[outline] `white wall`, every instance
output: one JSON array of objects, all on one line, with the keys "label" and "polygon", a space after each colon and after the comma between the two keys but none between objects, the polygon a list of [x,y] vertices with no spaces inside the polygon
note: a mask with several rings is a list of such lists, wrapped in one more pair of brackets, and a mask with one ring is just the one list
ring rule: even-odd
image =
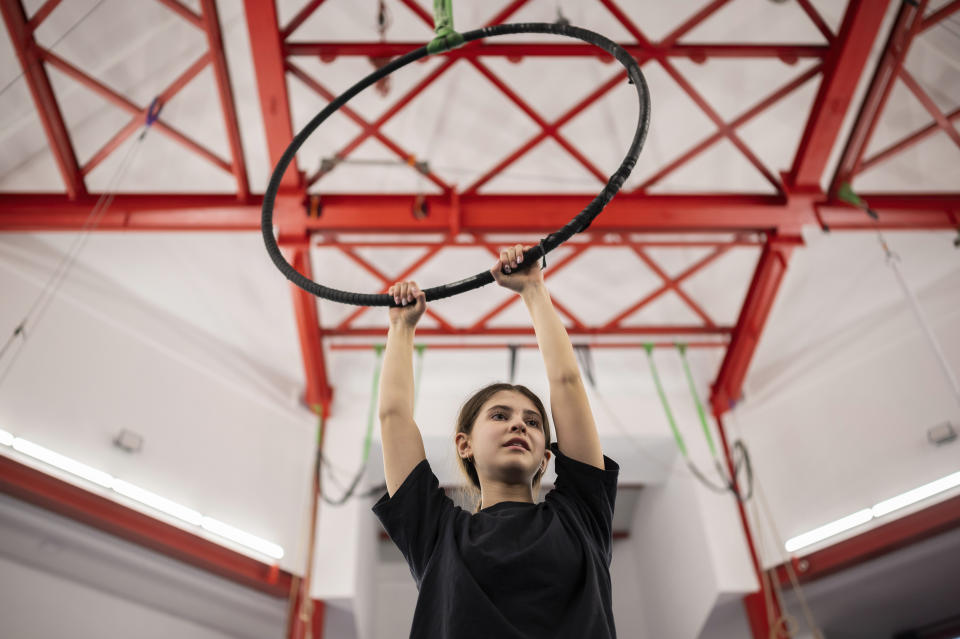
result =
[{"label": "white wall", "polygon": [[[766,565],[781,561],[783,540],[960,470],[960,442],[937,447],[927,442],[926,429],[947,420],[960,427],[960,409],[884,258],[874,235],[813,235],[792,262],[745,386],[745,399],[726,421],[733,437],[740,432],[752,451],[756,473],[781,537],[777,543],[769,525],[760,530]],[[955,374],[960,370],[960,268],[950,233],[887,233],[891,248],[901,256],[901,269],[915,291]],[[855,534],[911,511],[907,508],[848,532]],[[857,265],[843,269],[838,263],[856,254]],[[955,489],[934,499],[943,499],[960,491]],[[805,554],[818,548],[812,545],[799,553]]]},{"label": "white wall", "polygon": [[0,494],[0,633],[4,638],[37,639],[60,636],[96,639],[125,639],[129,637],[181,637],[185,639],[263,639],[282,636],[285,625],[286,599],[261,593],[12,498]]}]

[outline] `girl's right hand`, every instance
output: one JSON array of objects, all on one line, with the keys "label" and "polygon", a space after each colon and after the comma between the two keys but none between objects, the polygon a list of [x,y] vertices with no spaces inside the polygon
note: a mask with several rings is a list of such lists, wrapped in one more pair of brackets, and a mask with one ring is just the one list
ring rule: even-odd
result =
[{"label": "girl's right hand", "polygon": [[389,288],[388,294],[394,297],[395,302],[401,304],[401,306],[389,308],[389,316],[390,324],[404,323],[411,328],[415,326],[426,309],[425,293],[421,291],[416,283],[412,281],[402,281],[395,284]]}]

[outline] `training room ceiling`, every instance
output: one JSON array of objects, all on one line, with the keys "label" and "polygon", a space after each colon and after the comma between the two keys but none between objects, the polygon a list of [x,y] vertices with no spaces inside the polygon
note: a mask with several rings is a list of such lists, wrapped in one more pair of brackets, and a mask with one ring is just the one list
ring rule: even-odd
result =
[{"label": "training room ceiling", "polygon": [[[315,420],[302,404],[305,380],[290,290],[255,232],[97,232],[83,238],[53,301],[38,307],[43,321],[0,359],[0,427],[288,548],[281,566],[298,572],[303,561],[302,528],[308,500]],[[444,63],[440,58],[409,65],[332,116],[306,143],[297,158],[314,194],[441,193],[444,185],[484,194],[594,194],[608,175],[618,166],[637,122],[636,92],[626,81],[612,82],[620,66],[592,57],[493,56],[452,66],[331,169],[336,154]],[[211,64],[161,107],[160,119],[169,129],[131,135],[105,156],[100,149],[130,124],[131,111],[145,108],[208,52],[204,31],[158,0],[81,0],[60,3],[34,34],[39,44],[122,98],[109,100],[54,63],[45,66],[89,193],[238,193],[231,144]],[[892,312],[910,318],[873,235],[832,235],[810,227],[787,272],[745,387],[757,408],[738,418],[746,440],[756,440],[758,467],[775,476],[769,489],[785,531],[800,532],[822,523],[808,505],[838,480],[827,471],[811,485],[777,472],[778,460],[800,431],[811,456],[789,464],[791,474],[843,465],[872,426],[856,419],[827,425],[821,415],[850,412],[863,399],[833,393],[790,403],[791,391],[838,369],[839,343],[861,354],[889,333],[862,331]],[[648,142],[623,191],[653,194],[778,194],[797,150],[820,83],[821,56],[652,60],[643,67],[653,101]],[[735,326],[765,239],[757,234],[659,234],[611,237],[612,248],[594,247],[548,280],[568,325],[602,326],[617,317],[622,326]],[[6,30],[0,39],[0,192],[64,194],[65,185]],[[680,39],[684,43],[771,43],[823,47],[838,32],[847,3],[732,0]],[[604,451],[618,461],[637,454],[629,437],[671,437],[640,349],[595,349],[600,434],[622,443]],[[240,0],[216,1],[249,191],[262,195],[272,170],[244,7]],[[4,340],[17,327],[79,238],[71,232],[0,233],[0,331]],[[935,131],[905,151],[867,166],[853,181],[858,191],[902,193],[955,192],[960,181],[960,150],[947,131]],[[507,376],[508,355],[503,351],[427,351],[424,368],[425,436],[448,438],[456,402],[487,379]],[[956,322],[959,268],[949,231],[888,233],[940,332]],[[373,344],[370,338],[326,338],[327,369],[335,392],[331,427],[352,433],[353,452],[331,460],[347,477],[360,461],[374,366],[372,351],[332,350],[333,343]],[[328,101],[382,63],[360,55],[291,56],[286,77],[294,132],[302,128]],[[943,24],[918,35],[904,66],[941,111],[954,119],[960,102],[960,26]],[[290,35],[291,42],[379,42],[377,1],[327,0]],[[316,280],[346,290],[376,292],[383,282],[335,246],[348,241],[439,241],[437,235],[317,235],[309,251]],[[622,20],[600,1],[531,0],[510,14],[508,22],[568,20],[622,43],[636,41]],[[902,82],[895,85],[866,152],[870,157],[931,122],[931,115]],[[656,42],[706,6],[700,0],[619,3],[627,19]],[[465,248],[448,247],[411,275],[425,287],[489,269],[493,256],[468,237]],[[431,2],[386,2],[384,40],[424,43],[433,33],[412,4],[431,14]],[[510,296],[488,287],[435,304],[440,319],[464,329]],[[698,427],[680,361],[669,348],[656,351],[668,395],[690,440]],[[898,3],[892,2],[821,180],[826,188],[886,39]],[[730,331],[707,334],[689,358],[700,397],[707,398]],[[355,253],[388,277],[396,276],[428,249],[357,247]],[[602,96],[505,169],[489,174],[510,153],[542,130],[537,117],[552,123],[603,86]],[[457,29],[475,29],[517,2],[454,2]],[[935,422],[958,417],[946,391],[939,390],[906,440]],[[534,350],[521,353],[517,380],[546,391]],[[356,309],[319,301],[321,327],[337,329]],[[124,427],[144,435],[145,447],[133,457],[110,443]],[[888,448],[857,457],[856,472],[869,473],[896,457]],[[385,328],[385,310],[371,309],[350,320],[354,328]],[[910,467],[876,490],[882,494],[922,483]],[[915,362],[917,383],[940,389],[936,362]],[[528,319],[516,303],[491,321],[490,327],[523,325]],[[925,347],[915,326],[906,322],[885,327],[919,350]],[[834,490],[830,510],[843,514],[864,495]],[[305,2],[279,0],[279,24],[290,24]],[[845,431],[843,453],[826,452],[830,426]],[[425,164],[431,177],[402,160],[391,143]],[[550,265],[570,257],[580,237],[550,255]],[[955,330],[944,345],[955,366],[960,357]],[[484,239],[493,244],[540,237],[498,234]],[[773,406],[791,410],[790,428],[778,423]],[[650,304],[619,318],[636,300],[653,295]],[[518,35],[498,42],[535,43],[545,38]],[[638,254],[623,243],[662,242]],[[719,123],[735,123],[731,135],[717,134]],[[28,17],[45,3],[25,0]],[[200,15],[200,0],[180,3]],[[436,328],[441,320],[425,316],[423,327]],[[928,14],[948,3],[929,2]]]}]

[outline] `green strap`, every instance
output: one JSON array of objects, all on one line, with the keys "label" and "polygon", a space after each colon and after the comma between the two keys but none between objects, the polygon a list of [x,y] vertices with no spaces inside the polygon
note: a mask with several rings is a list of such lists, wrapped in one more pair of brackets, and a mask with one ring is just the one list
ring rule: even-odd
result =
[{"label": "green strap", "polygon": [[844,201],[865,211],[874,220],[878,220],[878,215],[874,210],[870,208],[868,204],[854,192],[849,182],[842,182],[837,192],[837,196],[840,200]]},{"label": "green strap", "polygon": [[419,391],[421,386],[420,381],[422,374],[424,354],[427,346],[423,344],[416,346],[417,354],[417,363],[414,383],[415,387],[414,394],[414,414],[418,403]]},{"label": "green strap", "polygon": [[434,0],[434,17],[436,37],[427,46],[428,54],[435,54],[462,46],[464,42],[463,36],[455,31],[453,23],[452,0]]},{"label": "green strap", "polygon": [[679,342],[676,346],[680,354],[688,384],[699,416],[703,431],[712,455],[714,459],[718,458],[717,452],[707,421],[704,409],[697,392],[686,355],[687,345]]},{"label": "green strap", "polygon": [[368,417],[367,429],[364,443],[363,458],[364,463],[368,460],[371,445],[375,414],[377,401],[384,349],[384,345],[378,344],[374,346],[376,356],[376,361],[372,384]]},{"label": "green strap", "polygon": [[652,354],[653,348],[653,344],[647,343],[643,345],[647,355],[651,374],[654,380],[660,398],[678,447],[685,458],[687,458],[687,450],[683,439],[678,429],[671,410],[668,403]]}]

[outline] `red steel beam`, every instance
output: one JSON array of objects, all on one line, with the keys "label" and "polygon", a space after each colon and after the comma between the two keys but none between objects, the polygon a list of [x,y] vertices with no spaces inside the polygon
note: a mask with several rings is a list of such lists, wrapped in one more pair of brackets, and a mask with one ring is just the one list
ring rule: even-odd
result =
[{"label": "red steel beam", "polygon": [[[143,117],[150,107],[141,107],[116,92],[51,51],[42,48],[38,50],[43,59],[105,99],[137,118]],[[187,136],[158,118],[152,126],[183,146],[227,172],[231,171],[230,163],[221,158],[215,153]]]},{"label": "red steel beam", "polygon": [[[525,343],[488,343],[429,343],[424,345],[430,350],[504,350],[512,347],[536,349],[540,347],[535,342]],[[676,349],[678,341],[670,341],[640,342],[593,342],[587,343],[577,342],[575,346],[584,346],[594,349],[640,349],[649,346],[656,348]],[[330,344],[329,349],[347,351],[362,350],[369,351],[375,345],[382,345],[382,338],[379,342],[371,341],[367,343],[342,343]],[[687,348],[701,349],[714,348],[724,348],[728,345],[726,341],[699,340],[683,342]]]},{"label": "red steel beam", "polygon": [[[640,62],[659,56],[674,58],[685,58],[700,61],[710,58],[774,58],[792,61],[802,58],[825,58],[830,48],[824,45],[769,44],[729,44],[719,43],[676,45],[660,48],[650,48],[621,43],[622,47]],[[612,57],[604,51],[588,44],[546,43],[522,43],[496,44],[485,42],[436,54],[451,59],[489,57],[521,58],[526,56],[541,57],[596,57],[612,61]],[[288,42],[283,46],[286,56],[320,57],[324,60],[332,60],[340,56],[381,57],[393,57],[403,55],[423,46],[423,42]]]},{"label": "red steel beam", "polygon": [[40,19],[31,27],[27,20],[25,11],[20,0],[0,0],[0,11],[3,15],[11,42],[19,60],[25,79],[69,198],[75,199],[84,197],[87,192],[72,142],[40,55],[41,50],[33,37],[33,30],[57,5],[49,2],[40,9]]},{"label": "red steel beam", "polygon": [[802,241],[799,237],[771,237],[763,249],[746,296],[728,348],[711,391],[711,404],[715,414],[722,415],[732,403],[740,398],[743,384],[750,362],[758,344],[766,321],[786,270],[787,262],[794,247],[800,245]]},{"label": "red steel beam", "polygon": [[47,0],[34,14],[28,21],[28,29],[31,31],[35,31],[39,26],[59,5],[62,0]]},{"label": "red steel beam", "polygon": [[[793,559],[791,563],[801,583],[809,582],[866,562],[942,533],[960,528],[960,496],[956,496],[899,518],[801,557]],[[790,584],[785,566],[777,567],[778,578],[782,584]]]},{"label": "red steel beam", "polygon": [[[736,499],[739,514],[754,571],[758,581],[759,590],[744,597],[743,601],[752,635],[756,639],[769,639],[772,635],[773,620],[768,617],[767,601],[771,602],[771,612],[776,620],[781,616],[779,600],[773,592],[766,592],[766,588],[769,583],[763,577],[761,560],[757,552],[743,500]],[[719,410],[714,405],[713,410],[728,472],[736,489],[740,492],[736,469],[730,451],[722,416],[727,407]]]},{"label": "red steel beam", "polygon": [[[647,325],[641,326],[620,327],[590,326],[580,329],[571,326],[567,331],[571,336],[649,336],[656,335],[727,336],[733,334],[734,328],[730,326],[674,325]],[[510,326],[486,327],[480,329],[466,328],[455,328],[451,330],[432,328],[417,328],[417,335],[434,337],[441,336],[449,337],[486,336],[534,336],[536,332],[528,325]],[[371,327],[340,329],[336,328],[324,329],[325,337],[378,337],[382,339],[387,326]]]},{"label": "red steel beam", "polygon": [[22,500],[233,581],[276,597],[284,597],[289,593],[292,580],[291,574],[127,507],[6,457],[0,455],[0,491]]},{"label": "red steel beam", "polygon": [[[861,193],[881,217],[876,223],[859,210],[837,201],[816,201],[813,206],[799,207],[777,196],[741,195],[617,195],[589,228],[594,233],[694,232],[709,233],[771,232],[818,224],[814,207],[833,228],[851,230],[896,229],[955,229],[960,208],[960,194],[906,195]],[[126,230],[151,231],[259,231],[262,196],[252,196],[245,202],[237,202],[233,195],[219,194],[117,194],[95,231]],[[323,195],[320,217],[303,219],[306,229],[315,232],[371,233],[448,233],[455,208],[448,197],[427,195],[428,216],[418,220],[412,215],[416,195]],[[592,200],[593,194],[552,195],[528,194],[460,196],[457,220],[463,233],[549,233],[563,226]],[[0,193],[0,231],[75,231],[81,229],[100,194],[90,194],[73,202],[64,194],[25,193]]]},{"label": "red steel beam", "polygon": [[906,1],[901,2],[900,8],[885,45],[884,51],[878,64],[852,130],[846,143],[829,188],[829,195],[834,198],[842,183],[851,181],[862,169],[861,163],[877,123],[892,89],[913,38],[923,27],[923,16],[928,0],[921,0],[917,5]]},{"label": "red steel beam", "polygon": [[[329,417],[333,391],[329,384],[325,364],[322,346],[324,332],[321,328],[317,307],[317,297],[290,283],[306,379],[305,403],[314,408],[322,408],[324,417]],[[308,248],[302,247],[295,247],[286,250],[288,260],[293,267],[307,278],[313,279]]]},{"label": "red steel beam", "polygon": [[837,39],[831,48],[825,67],[824,75],[787,179],[789,186],[819,186],[831,152],[837,140],[842,123],[851,103],[858,81],[862,74],[874,41],[881,27],[889,0],[850,0]]},{"label": "red steel beam", "polygon": [[[244,4],[254,66],[256,75],[270,166],[275,166],[293,138],[293,131],[290,106],[284,70],[284,57],[282,51],[275,0],[245,0]],[[281,181],[281,186],[288,189],[304,189],[303,180],[294,157]]]},{"label": "red steel beam", "polygon": [[875,228],[895,230],[946,230],[960,228],[960,192],[955,193],[903,195],[888,194],[864,195],[865,200],[879,217],[877,221],[872,220],[864,211],[841,202],[826,202],[814,204],[819,216],[829,228],[837,230],[869,230]]},{"label": "red steel beam", "polygon": [[232,161],[231,168],[237,183],[237,194],[240,199],[244,199],[250,194],[236,108],[223,42],[215,0],[201,0],[203,30],[205,32],[218,92],[225,129],[231,152]]}]

